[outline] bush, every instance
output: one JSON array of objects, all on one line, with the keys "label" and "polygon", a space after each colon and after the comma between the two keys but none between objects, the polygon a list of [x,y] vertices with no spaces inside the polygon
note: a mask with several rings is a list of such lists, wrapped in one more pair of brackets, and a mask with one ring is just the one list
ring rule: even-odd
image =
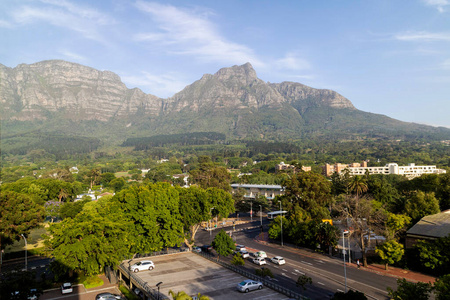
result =
[{"label": "bush", "polygon": [[140,298],[129,290],[128,291],[127,287],[122,284],[120,284],[119,289],[124,296],[129,300],[140,300]]},{"label": "bush", "polygon": [[241,254],[240,253],[236,253],[233,257],[231,261],[232,264],[238,266],[242,266],[246,263],[245,262]]},{"label": "bush", "polygon": [[86,289],[92,288],[96,287],[101,286],[104,284],[103,280],[101,279],[97,276],[92,276],[90,277],[89,277],[83,281],[83,285],[84,285]]},{"label": "bush", "polygon": [[264,267],[260,269],[256,269],[255,272],[256,275],[259,276],[263,277],[263,278],[268,276],[272,278],[274,278],[274,276],[271,270],[267,268],[264,268]]}]

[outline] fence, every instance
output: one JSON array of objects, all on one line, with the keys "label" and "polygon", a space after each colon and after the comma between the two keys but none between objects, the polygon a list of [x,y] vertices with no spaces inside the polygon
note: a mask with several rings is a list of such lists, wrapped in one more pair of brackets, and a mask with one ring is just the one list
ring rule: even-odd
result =
[{"label": "fence", "polygon": [[122,273],[123,274],[127,274],[129,278],[133,285],[137,286],[142,292],[143,290],[145,294],[153,299],[164,300],[164,299],[168,299],[164,294],[160,293],[155,289],[150,287],[147,282],[143,281],[143,280],[136,276],[127,268],[121,264],[120,263],[119,268]]}]

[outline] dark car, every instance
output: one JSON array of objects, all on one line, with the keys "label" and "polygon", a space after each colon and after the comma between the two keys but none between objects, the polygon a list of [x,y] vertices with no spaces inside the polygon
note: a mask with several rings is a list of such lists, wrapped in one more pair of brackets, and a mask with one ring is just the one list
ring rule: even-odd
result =
[{"label": "dark car", "polygon": [[205,245],[201,246],[202,253],[203,252],[212,252],[213,248],[211,245]]},{"label": "dark car", "polygon": [[98,300],[119,300],[123,298],[119,295],[110,293],[100,293],[102,294],[97,294],[95,299]]}]

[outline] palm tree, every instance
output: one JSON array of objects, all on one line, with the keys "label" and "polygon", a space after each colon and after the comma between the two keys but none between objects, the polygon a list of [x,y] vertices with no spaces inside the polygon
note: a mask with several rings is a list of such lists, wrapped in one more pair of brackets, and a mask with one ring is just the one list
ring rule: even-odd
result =
[{"label": "palm tree", "polygon": [[58,195],[59,202],[61,202],[62,198],[65,198],[66,199],[69,195],[68,191],[64,188],[61,188]]},{"label": "palm tree", "polygon": [[368,186],[367,182],[365,178],[361,176],[354,176],[350,181],[348,186],[351,192],[355,192],[358,198],[363,193],[367,192],[368,188]]},{"label": "palm tree", "polygon": [[[169,292],[170,297],[171,296],[172,296],[173,300],[192,300],[193,298],[183,291],[179,291],[179,292],[175,294],[176,293],[171,290]],[[209,300],[209,297],[202,295],[199,292],[196,297],[197,297],[198,300]]]}]

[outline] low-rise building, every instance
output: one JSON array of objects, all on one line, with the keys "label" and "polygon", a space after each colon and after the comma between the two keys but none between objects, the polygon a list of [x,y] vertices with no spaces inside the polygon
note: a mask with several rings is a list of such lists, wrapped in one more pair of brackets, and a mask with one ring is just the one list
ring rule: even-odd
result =
[{"label": "low-rise building", "polygon": [[231,184],[233,194],[234,193],[236,192],[240,189],[244,189],[245,193],[244,197],[248,199],[255,199],[256,196],[262,196],[266,197],[266,199],[271,200],[272,200],[278,195],[283,195],[284,193],[284,188],[280,185],[269,185],[249,184]]},{"label": "low-rise building", "polygon": [[405,244],[406,248],[410,248],[419,240],[434,240],[438,238],[442,238],[450,235],[450,209],[440,213],[423,217],[423,218],[407,231],[406,236]]},{"label": "low-rise building", "polygon": [[[295,172],[296,167],[295,165],[287,164],[283,163],[285,162],[280,162],[280,164],[277,164],[275,167],[277,171],[286,170],[294,170]],[[311,171],[311,167],[309,166],[302,166],[302,171],[306,171],[305,172]]]}]

